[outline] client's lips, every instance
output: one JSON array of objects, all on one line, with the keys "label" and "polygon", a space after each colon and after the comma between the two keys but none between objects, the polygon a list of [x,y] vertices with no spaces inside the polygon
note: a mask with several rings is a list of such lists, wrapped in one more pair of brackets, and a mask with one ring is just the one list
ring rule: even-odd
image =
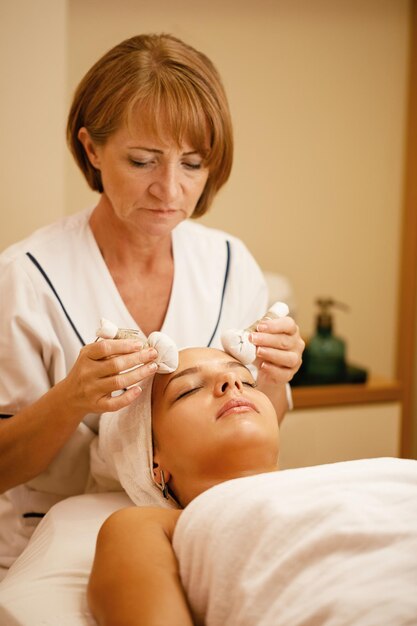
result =
[{"label": "client's lips", "polygon": [[254,411],[259,412],[256,406],[251,402],[247,400],[242,398],[243,399],[233,399],[225,403],[218,412],[216,416],[216,420],[227,415],[246,412],[250,411]]}]

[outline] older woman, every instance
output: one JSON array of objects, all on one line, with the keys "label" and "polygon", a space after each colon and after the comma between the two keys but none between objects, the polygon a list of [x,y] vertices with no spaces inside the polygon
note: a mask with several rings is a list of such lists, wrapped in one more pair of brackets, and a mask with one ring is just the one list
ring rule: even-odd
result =
[{"label": "older woman", "polygon": [[[156,329],[168,333],[178,345],[218,345],[221,328],[248,326],[266,311],[267,295],[262,273],[243,243],[234,237],[187,220],[205,214],[219,188],[227,181],[232,165],[232,129],[226,97],[216,69],[206,56],[170,35],[141,35],[120,43],[101,58],[84,77],[75,93],[68,121],[68,141],[73,154],[90,187],[100,193],[97,205],[42,229],[5,251],[0,258],[0,289],[2,296],[0,327],[0,465],[0,566],[7,568],[25,546],[37,522],[55,502],[88,489],[89,445],[97,429],[101,413],[127,407],[140,393],[140,381],[154,372],[156,351],[142,348],[142,343],[125,340],[93,342],[99,318],[105,316],[121,326],[137,328],[143,338]],[[257,349],[259,371],[258,384],[269,396],[281,420],[287,408],[286,385],[300,365],[304,345],[293,319],[266,320],[251,337]]]}]

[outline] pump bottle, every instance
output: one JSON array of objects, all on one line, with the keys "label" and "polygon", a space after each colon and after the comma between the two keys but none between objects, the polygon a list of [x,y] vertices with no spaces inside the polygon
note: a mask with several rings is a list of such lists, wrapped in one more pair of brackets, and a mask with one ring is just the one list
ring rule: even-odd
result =
[{"label": "pump bottle", "polygon": [[316,302],[319,308],[319,312],[316,318],[316,331],[314,335],[307,344],[304,357],[305,372],[310,384],[332,384],[345,382],[347,368],[346,361],[346,348],[345,341],[333,334],[333,320],[331,311],[333,306],[343,310],[348,310],[347,306],[328,298],[326,299],[317,299]]}]

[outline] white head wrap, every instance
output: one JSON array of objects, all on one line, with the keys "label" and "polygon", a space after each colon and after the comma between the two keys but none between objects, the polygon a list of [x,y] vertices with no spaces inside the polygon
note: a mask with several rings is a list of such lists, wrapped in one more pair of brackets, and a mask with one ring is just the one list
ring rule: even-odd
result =
[{"label": "white head wrap", "polygon": [[116,412],[102,414],[100,421],[99,436],[93,442],[91,448],[91,471],[100,491],[120,489],[119,483],[134,503],[140,506],[155,506],[167,508],[179,508],[178,504],[170,496],[167,500],[155,482],[153,476],[153,456],[151,411],[152,377],[148,377],[141,382],[142,392],[138,399],[129,406]]},{"label": "white head wrap", "polygon": [[[90,452],[90,465],[93,484],[91,488],[101,491],[109,491],[120,490],[120,485],[135,504],[145,506],[158,506],[166,508],[179,508],[177,504],[171,497],[165,498],[153,478],[153,454],[151,412],[152,376],[141,381],[142,394],[132,404],[118,411],[102,414],[100,418],[99,435],[92,442]],[[158,372],[165,374],[174,371],[178,365],[178,348],[170,337],[160,332],[154,332],[146,339],[141,331],[133,329],[121,329],[108,320],[102,318],[96,334],[100,338],[132,338],[144,340],[144,345],[156,348],[158,355],[156,361],[158,365]]]}]

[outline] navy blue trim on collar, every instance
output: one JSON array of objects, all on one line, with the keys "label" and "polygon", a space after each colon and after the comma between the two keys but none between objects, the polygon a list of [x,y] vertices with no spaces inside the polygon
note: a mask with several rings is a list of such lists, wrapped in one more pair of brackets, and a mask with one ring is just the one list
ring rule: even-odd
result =
[{"label": "navy blue trim on collar", "polygon": [[213,340],[217,331],[220,321],[222,313],[226,288],[228,280],[230,266],[231,254],[231,249],[229,240],[226,240],[227,255],[225,273],[220,305],[219,312],[216,324],[214,330],[210,339],[206,347],[210,347]]},{"label": "navy blue trim on collar", "polygon": [[28,257],[37,268],[40,272],[56,297],[68,321],[82,346],[86,345],[80,334],[77,329],[74,323],[70,317],[54,286],[44,270],[40,264],[36,259],[30,252],[25,252]]},{"label": "navy blue trim on collar", "polygon": [[[28,257],[40,272],[56,297],[61,307],[63,312],[82,346],[86,345],[75,325],[68,313],[63,303],[51,281],[45,271],[35,257],[29,252],[25,252]],[[231,256],[231,251],[230,242],[226,239],[226,249],[227,255],[225,272],[218,317],[213,332],[207,346],[209,348],[216,334],[220,321],[222,313],[224,301],[225,293],[229,275]]]}]

